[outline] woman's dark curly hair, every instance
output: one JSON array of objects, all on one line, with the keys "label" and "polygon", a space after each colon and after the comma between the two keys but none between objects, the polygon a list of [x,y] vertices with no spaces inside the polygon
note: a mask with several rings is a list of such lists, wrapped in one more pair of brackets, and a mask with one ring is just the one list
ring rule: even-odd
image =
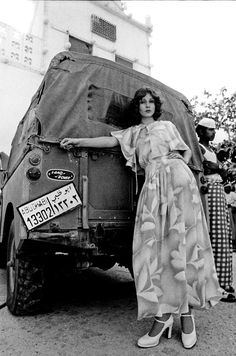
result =
[{"label": "woman's dark curly hair", "polygon": [[155,111],[153,117],[154,120],[156,120],[160,117],[162,113],[161,109],[162,103],[159,97],[156,93],[155,91],[148,87],[145,87],[138,89],[135,93],[134,97],[131,101],[129,109],[130,114],[132,115],[132,125],[136,125],[140,124],[142,118],[139,112],[139,108],[140,102],[144,96],[145,97],[148,93],[149,94],[153,97],[155,105]]}]

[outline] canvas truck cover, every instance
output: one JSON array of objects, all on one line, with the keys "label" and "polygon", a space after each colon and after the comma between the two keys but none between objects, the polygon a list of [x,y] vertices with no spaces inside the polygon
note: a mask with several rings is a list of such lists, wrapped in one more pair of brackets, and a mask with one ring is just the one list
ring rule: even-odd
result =
[{"label": "canvas truck cover", "polygon": [[163,110],[162,119],[169,120],[175,124],[192,152],[192,168],[197,171],[201,171],[201,156],[192,116],[189,109],[190,105],[185,96],[148,76],[105,59],[73,52],[61,52],[53,58],[42,82],[38,90],[32,99],[31,104],[26,114],[20,123],[13,141],[9,164],[9,174],[13,171],[22,157],[30,148],[29,141],[36,136],[44,140],[57,141],[65,137],[92,137],[108,135],[112,131],[126,127],[127,123],[125,116],[126,109],[136,90],[142,87],[147,86],[155,90],[163,103],[162,110]]}]

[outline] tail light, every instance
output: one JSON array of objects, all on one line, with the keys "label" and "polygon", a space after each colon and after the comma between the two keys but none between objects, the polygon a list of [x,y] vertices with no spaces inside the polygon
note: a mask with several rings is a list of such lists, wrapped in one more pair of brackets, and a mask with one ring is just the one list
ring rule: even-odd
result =
[{"label": "tail light", "polygon": [[41,158],[39,154],[35,153],[36,154],[32,154],[29,158],[29,161],[31,165],[35,166],[39,164],[41,162]]},{"label": "tail light", "polygon": [[41,174],[41,172],[39,168],[35,167],[32,167],[28,169],[26,173],[27,178],[31,180],[38,180],[40,178]]}]

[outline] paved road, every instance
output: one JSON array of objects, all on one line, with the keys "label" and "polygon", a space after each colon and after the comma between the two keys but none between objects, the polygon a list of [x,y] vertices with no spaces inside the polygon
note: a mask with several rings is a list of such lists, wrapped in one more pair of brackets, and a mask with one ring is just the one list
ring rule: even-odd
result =
[{"label": "paved road", "polygon": [[[206,311],[196,311],[196,324],[198,335],[198,342],[194,349],[186,350],[181,346],[179,331],[179,320],[175,318],[172,340],[168,340],[163,337],[160,343],[156,348],[145,350],[136,347],[136,339],[148,330],[151,322],[147,320],[136,322],[136,305],[134,285],[127,270],[116,266],[108,272],[103,272],[97,269],[86,271],[72,279],[67,276],[54,279],[49,302],[49,309],[47,313],[26,317],[13,317],[6,308],[0,310],[0,356],[7,356],[121,356],[156,356],[160,355],[169,356],[224,356],[236,356],[236,304],[220,303],[213,309]],[[5,300],[6,291],[5,278],[5,271],[0,270],[0,302]],[[234,268],[236,281],[236,254],[234,254]]]}]

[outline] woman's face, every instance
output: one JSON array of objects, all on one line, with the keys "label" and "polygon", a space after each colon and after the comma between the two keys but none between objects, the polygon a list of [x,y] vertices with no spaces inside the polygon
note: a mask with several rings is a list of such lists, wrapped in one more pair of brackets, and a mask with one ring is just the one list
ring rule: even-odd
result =
[{"label": "woman's face", "polygon": [[155,111],[155,102],[153,97],[148,93],[140,100],[139,105],[139,112],[142,118],[152,118]]}]

